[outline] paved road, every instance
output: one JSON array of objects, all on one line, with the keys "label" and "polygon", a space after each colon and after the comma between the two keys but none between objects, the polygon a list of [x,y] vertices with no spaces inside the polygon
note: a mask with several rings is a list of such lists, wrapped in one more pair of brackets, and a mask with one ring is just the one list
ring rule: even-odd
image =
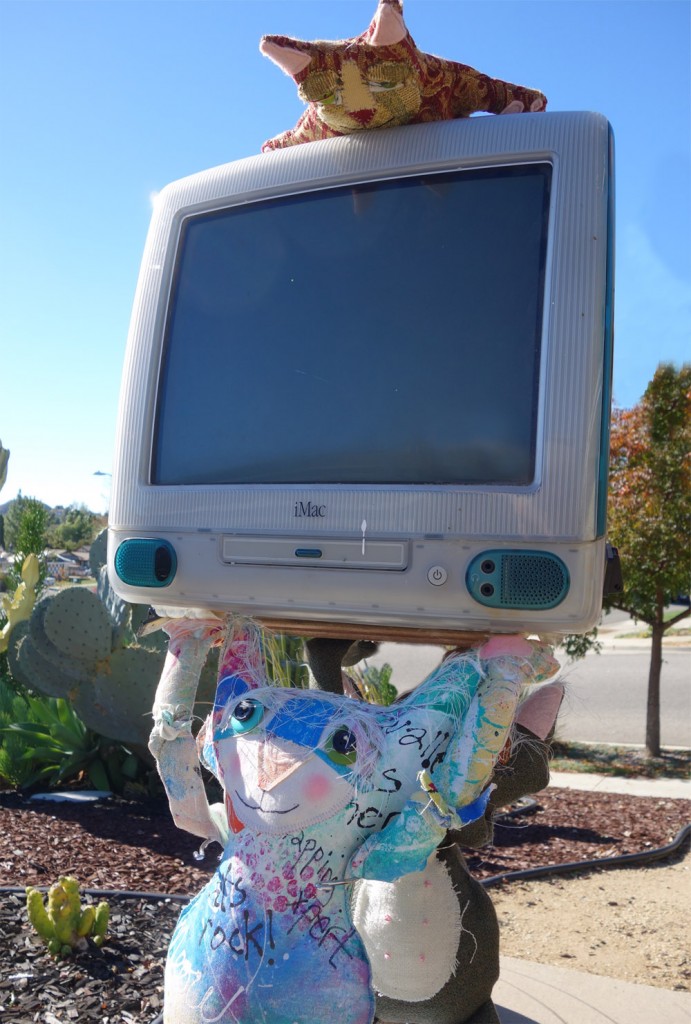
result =
[{"label": "paved road", "polygon": [[[600,655],[588,654],[585,659],[565,667],[563,675],[567,683],[566,697],[559,717],[558,734],[562,739],[614,743],[642,744],[645,740],[645,721],[649,660],[649,649],[606,651]],[[661,681],[661,740],[663,746],[691,746],[691,650],[665,648]]]},{"label": "paved road", "polygon": [[[558,734],[562,739],[627,744],[643,744],[645,737],[645,719],[649,650],[647,645],[634,650],[606,650],[600,655],[590,654],[581,661],[565,665],[563,675],[567,683],[567,696],[560,712]],[[691,746],[691,649],[665,648],[661,688],[661,737],[663,746]],[[378,665],[388,661],[394,668],[392,680],[402,693],[418,684],[440,660],[441,648],[423,646],[384,644],[370,664]]]}]

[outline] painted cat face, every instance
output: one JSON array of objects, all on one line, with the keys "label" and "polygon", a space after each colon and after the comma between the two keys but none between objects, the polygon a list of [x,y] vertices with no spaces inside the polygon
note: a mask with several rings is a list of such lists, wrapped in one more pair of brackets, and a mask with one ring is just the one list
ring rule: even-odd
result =
[{"label": "painted cat face", "polygon": [[[550,654],[520,638],[498,638],[485,645],[473,656],[447,659],[419,688],[391,707],[380,707],[336,695],[268,686],[258,627],[238,619],[231,627],[223,655],[214,708],[204,732],[202,758],[224,786],[229,830],[281,835],[337,819],[339,831],[349,827],[355,844],[381,830],[389,835],[375,855],[388,864],[392,849],[408,851],[414,863],[423,862],[451,820],[468,821],[484,813],[492,767],[504,744],[522,685],[557,667]],[[358,869],[376,853],[366,840]],[[375,877],[386,878],[386,868],[377,863]]]},{"label": "painted cat face", "polygon": [[222,784],[229,828],[237,833],[246,828],[254,832],[281,835],[326,821],[348,806],[347,817],[367,834],[397,814],[416,785],[417,774],[442,762],[460,712],[444,695],[425,696],[425,690],[387,709],[333,695],[265,686],[250,686],[244,678],[233,674],[220,679],[214,713],[204,738],[203,759]]},{"label": "painted cat face", "polygon": [[225,706],[214,715],[211,746],[205,746],[205,758],[225,789],[229,825],[234,831],[246,826],[253,831],[282,834],[329,818],[351,801],[372,760],[373,748],[370,729],[363,725],[361,714],[355,722],[346,705],[339,706],[328,698],[269,687],[249,690],[245,682],[237,677],[228,677],[218,686]]}]

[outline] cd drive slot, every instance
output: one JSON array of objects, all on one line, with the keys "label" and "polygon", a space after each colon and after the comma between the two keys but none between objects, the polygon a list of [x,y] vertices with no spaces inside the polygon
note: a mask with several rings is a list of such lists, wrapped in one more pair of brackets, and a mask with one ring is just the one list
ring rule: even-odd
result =
[{"label": "cd drive slot", "polygon": [[329,568],[354,568],[401,571],[408,566],[408,542],[402,541],[352,540],[321,539],[313,541],[301,538],[251,537],[229,537],[222,537],[222,560],[228,564],[269,565],[296,565]]}]

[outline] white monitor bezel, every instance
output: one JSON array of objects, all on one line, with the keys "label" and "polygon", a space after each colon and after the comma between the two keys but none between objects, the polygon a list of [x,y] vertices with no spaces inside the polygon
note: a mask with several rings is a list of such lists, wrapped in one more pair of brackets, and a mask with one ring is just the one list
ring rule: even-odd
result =
[{"label": "white monitor bezel", "polygon": [[[604,527],[602,473],[608,419],[611,310],[606,293],[612,270],[611,205],[611,131],[605,117],[587,112],[488,117],[365,133],[251,157],[174,182],[157,196],[136,294],[124,367],[109,522],[109,567],[118,544],[126,537],[168,537],[197,558],[213,544],[213,594],[206,599],[203,578],[180,594],[174,584],[167,593],[140,592],[142,601],[156,596],[170,604],[234,605],[233,594],[225,594],[220,554],[223,536],[358,538],[364,519],[371,539],[401,539],[443,561],[445,551],[476,553],[485,545],[556,552],[568,566],[573,588],[563,608],[540,616],[474,609],[470,629],[525,628],[538,620],[568,632],[586,628],[599,608]],[[535,481],[525,486],[285,485],[163,486],[150,483],[153,431],[166,316],[179,237],[186,218],[241,203],[355,183],[458,169],[549,162],[552,167],[535,471]],[[358,612],[358,588],[352,576],[343,585],[343,610],[339,612],[339,569],[276,568],[261,566],[261,597],[242,597],[242,607],[283,615],[290,588],[286,575],[312,595],[301,604],[301,613],[316,618],[411,624],[415,611],[402,612],[398,598],[389,610]],[[424,617],[449,629],[455,615],[435,595]],[[296,516],[291,512],[299,501],[329,508],[324,517]],[[329,596],[337,595],[326,610],[314,587],[315,573],[322,573]],[[237,572],[246,596],[252,588],[252,572]],[[138,590],[119,586],[122,595],[135,600]],[[272,578],[280,595],[272,604]],[[389,573],[384,590],[395,586]],[[415,569],[423,582],[426,569]]]}]

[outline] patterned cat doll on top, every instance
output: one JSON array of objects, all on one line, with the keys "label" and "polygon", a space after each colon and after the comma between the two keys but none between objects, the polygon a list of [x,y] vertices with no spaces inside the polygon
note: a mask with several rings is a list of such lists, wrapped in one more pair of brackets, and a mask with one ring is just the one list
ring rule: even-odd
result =
[{"label": "patterned cat doll on top", "polygon": [[[350,883],[358,878],[391,879],[423,869],[447,828],[482,816],[490,792],[487,783],[509,732],[525,684],[541,680],[557,669],[547,647],[518,638],[495,638],[474,652],[449,658],[412,694],[390,707],[363,704],[345,697],[267,685],[260,631],[250,622],[233,619],[229,623],[214,707],[200,738],[204,759],[224,787],[225,804],[210,810],[201,797],[189,715],[197,675],[219,623],[179,622],[172,625],[168,657],[156,699],[152,744],[176,821],[197,834],[220,841],[225,851],[214,877],[181,915],[171,941],[165,975],[165,1024],[372,1024],[375,1009],[370,962],[349,914]],[[425,935],[419,935],[423,961]]]},{"label": "patterned cat doll on top", "polygon": [[295,126],[263,144],[264,151],[356,132],[360,130],[466,117],[476,112],[507,113],[544,111],[548,101],[539,91],[492,78],[468,66],[425,53],[418,49],[404,23],[401,0],[380,0],[372,22],[362,35],[348,40],[307,42],[278,35],[267,35],[261,40],[260,50],[294,79],[298,86],[298,94],[309,106]]}]

